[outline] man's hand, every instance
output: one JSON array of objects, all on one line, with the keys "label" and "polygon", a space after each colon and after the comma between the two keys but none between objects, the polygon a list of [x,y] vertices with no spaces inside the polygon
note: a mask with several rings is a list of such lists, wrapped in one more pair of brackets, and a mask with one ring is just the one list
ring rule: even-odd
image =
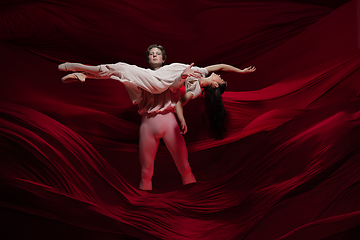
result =
[{"label": "man's hand", "polygon": [[200,78],[201,76],[201,72],[197,71],[196,71],[190,68],[195,64],[193,63],[191,63],[188,67],[184,69],[183,73],[181,74],[181,78],[183,79],[188,77],[191,76],[196,78]]},{"label": "man's hand", "polygon": [[120,78],[121,78],[121,73],[108,65],[106,65],[106,67],[108,70],[109,71],[100,72],[98,75],[101,77],[105,77],[116,76]]},{"label": "man's hand", "polygon": [[185,121],[186,120],[180,122],[181,131],[181,134],[186,134],[187,132],[187,126]]}]

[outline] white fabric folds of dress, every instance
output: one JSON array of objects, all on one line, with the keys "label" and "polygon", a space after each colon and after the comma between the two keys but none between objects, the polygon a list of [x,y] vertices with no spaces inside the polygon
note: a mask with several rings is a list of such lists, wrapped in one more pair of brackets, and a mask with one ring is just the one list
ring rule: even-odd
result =
[{"label": "white fabric folds of dress", "polygon": [[[138,104],[142,98],[142,92],[143,90],[152,94],[159,94],[169,89],[172,90],[178,90],[184,83],[181,78],[181,74],[188,65],[187,64],[175,63],[168,65],[166,65],[156,70],[147,69],[121,62],[114,64],[108,64],[100,65],[100,71],[103,76],[110,72],[106,66],[114,69],[119,72],[120,77],[113,75],[109,76],[109,78],[120,81],[125,85],[133,104]],[[197,91],[192,94],[198,96],[201,91],[199,83],[193,79],[190,83],[185,84],[187,88],[187,91]],[[205,68],[193,67],[191,68],[195,70],[201,72],[204,77],[208,72]]]}]

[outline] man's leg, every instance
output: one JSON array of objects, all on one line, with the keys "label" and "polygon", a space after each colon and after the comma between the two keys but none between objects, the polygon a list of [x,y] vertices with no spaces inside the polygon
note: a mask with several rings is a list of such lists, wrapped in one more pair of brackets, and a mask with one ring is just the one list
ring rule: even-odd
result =
[{"label": "man's leg", "polygon": [[139,155],[141,167],[141,179],[140,183],[139,188],[143,190],[152,190],[152,179],[154,168],[154,163],[159,143],[159,139],[155,137],[153,133],[151,128],[151,124],[147,124],[144,119],[140,127],[139,146]]},{"label": "man's leg", "polygon": [[175,117],[172,113],[171,119],[167,122],[172,124],[166,132],[163,137],[163,139],[169,151],[172,156],[177,167],[182,177],[182,181],[184,185],[189,183],[196,182],[195,176],[193,174],[190,165],[188,161],[188,153],[187,149],[186,144],[176,121]]}]

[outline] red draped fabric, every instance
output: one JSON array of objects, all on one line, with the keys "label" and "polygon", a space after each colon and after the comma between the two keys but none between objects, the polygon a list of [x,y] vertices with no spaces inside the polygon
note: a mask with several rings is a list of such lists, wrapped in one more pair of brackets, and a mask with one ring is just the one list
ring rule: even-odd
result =
[{"label": "red draped fabric", "polygon": [[[0,52],[1,56],[0,121],[0,239],[244,239],[248,240],[279,239],[360,239],[360,73],[359,28],[360,0],[254,1],[198,0],[194,1],[116,0],[3,0],[0,4]],[[144,51],[152,43],[162,44],[167,52],[169,62],[194,63],[201,67],[218,63],[225,63],[242,68],[253,65],[258,68],[253,74],[220,73],[229,85],[222,98],[227,111],[226,132],[223,139],[217,141],[208,129],[208,124],[203,118],[203,98],[192,100],[183,108],[189,131],[184,137],[189,151],[189,161],[198,182],[185,186],[165,145],[161,143],[156,157],[152,191],[139,191],[140,170],[138,147],[140,118],[122,83],[112,80],[89,80],[84,83],[63,84],[60,79],[65,73],[57,71],[57,65],[65,61],[93,64],[125,62],[147,68]]]}]

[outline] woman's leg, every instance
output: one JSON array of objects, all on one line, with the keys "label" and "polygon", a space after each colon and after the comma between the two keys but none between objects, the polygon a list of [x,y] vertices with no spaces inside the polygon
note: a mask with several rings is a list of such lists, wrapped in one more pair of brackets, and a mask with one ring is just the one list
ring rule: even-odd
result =
[{"label": "woman's leg", "polygon": [[80,72],[84,72],[89,73],[96,76],[100,71],[100,65],[96,66],[86,65],[79,63],[71,63],[65,62],[67,63],[60,64],[57,68],[61,71],[67,71]]},{"label": "woman's leg", "polygon": [[63,77],[62,80],[63,83],[80,82],[85,82],[85,80],[90,78],[93,79],[105,79],[109,77],[105,76],[98,75],[101,71],[101,65],[95,66],[86,65],[79,63],[63,63],[58,66],[59,71],[74,71],[74,73],[71,73]]},{"label": "woman's leg", "polygon": [[171,118],[168,119],[167,123],[171,124],[163,136],[163,139],[169,151],[172,156],[177,167],[182,177],[182,181],[184,185],[191,183],[196,182],[195,176],[193,174],[190,165],[188,161],[188,153],[185,141],[181,133],[177,122],[173,113],[171,113]]},{"label": "woman's leg", "polygon": [[149,123],[146,116],[143,116],[142,122],[140,127],[139,146],[139,155],[141,167],[141,179],[140,183],[139,188],[143,190],[152,190],[152,179],[154,168],[154,164],[155,158],[158,148],[159,142],[159,138],[156,137],[153,131],[152,124]]}]

